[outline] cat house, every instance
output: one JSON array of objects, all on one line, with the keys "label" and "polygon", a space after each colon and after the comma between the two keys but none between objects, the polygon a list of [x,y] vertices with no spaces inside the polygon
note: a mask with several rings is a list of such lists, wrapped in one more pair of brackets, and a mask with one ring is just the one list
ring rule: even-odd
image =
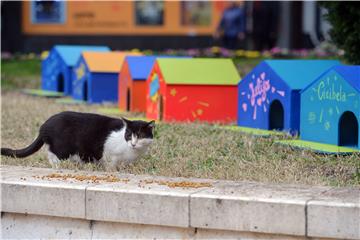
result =
[{"label": "cat house", "polygon": [[122,67],[121,72],[119,76],[118,97],[119,95],[118,103],[120,110],[129,111],[145,112],[146,108],[146,80],[155,62],[156,57],[152,56],[127,56]]},{"label": "cat house", "polygon": [[119,85],[118,94],[119,98],[118,103],[120,110],[127,111],[146,112],[146,80],[151,71],[157,57],[158,58],[170,58],[173,56],[127,56],[123,64],[119,78]]},{"label": "cat house", "polygon": [[288,131],[292,133],[298,133],[300,126],[300,91],[310,84],[315,78],[333,66],[341,64],[337,61],[333,60],[265,60],[255,67],[250,73],[246,75],[238,85],[238,125],[241,126],[269,130],[281,130]]},{"label": "cat house", "polygon": [[168,121],[195,121],[218,122],[226,123],[236,121],[237,101],[237,84],[240,78],[236,68],[230,59],[214,59],[196,58],[192,59],[184,58],[158,58],[155,63],[151,72],[146,82],[146,118]]},{"label": "cat house", "polygon": [[109,47],[103,46],[89,46],[67,45],[55,45],[51,50],[46,58],[42,61],[41,80],[41,88],[44,90],[51,91],[62,92],[66,95],[71,95],[72,91],[72,72],[73,68],[79,59],[82,52],[85,51],[102,51],[100,52],[110,51]]},{"label": "cat house", "polygon": [[133,54],[135,53],[119,52],[83,52],[73,71],[73,95],[72,93],[73,99],[85,101],[89,103],[116,102],[118,101],[118,79],[121,68],[125,58],[129,54]]},{"label": "cat house", "polygon": [[300,128],[301,132],[300,136],[302,140],[311,141],[335,145],[351,147],[360,149],[359,141],[360,131],[359,127],[360,119],[360,66],[347,66],[343,65],[333,67],[314,80],[310,85],[301,92],[301,117]]}]

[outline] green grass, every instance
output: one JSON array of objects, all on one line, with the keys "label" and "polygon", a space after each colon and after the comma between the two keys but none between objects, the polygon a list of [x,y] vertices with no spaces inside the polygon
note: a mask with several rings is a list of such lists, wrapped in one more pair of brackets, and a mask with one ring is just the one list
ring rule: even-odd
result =
[{"label": "green grass", "polygon": [[[134,163],[124,167],[120,170],[125,173],[159,175],[177,177],[193,177],[217,179],[257,181],[262,182],[341,186],[360,186],[360,153],[355,153],[344,156],[318,154],[305,149],[298,149],[294,150],[290,147],[277,144],[277,140],[287,140],[290,136],[272,135],[266,138],[259,138],[247,133],[238,132],[231,129],[224,129],[206,124],[192,123],[168,123],[158,122],[156,125],[155,140],[148,153]],[[7,91],[2,91],[1,130],[2,147],[22,148],[31,143],[38,133],[38,129],[45,120],[56,113],[67,110],[100,113],[117,117],[122,116],[132,119],[144,118],[143,114],[113,111],[103,112],[104,108],[109,109],[115,109],[116,105],[60,104],[54,99],[29,96],[10,89],[21,88],[35,88],[40,86],[40,60],[2,61],[2,87]],[[40,151],[24,159],[16,159],[5,157],[1,157],[1,164],[43,167],[49,167],[45,146]],[[98,164],[76,164],[67,160],[61,163],[60,167],[71,169],[104,171],[103,167]],[[258,63],[259,59],[237,61],[237,65],[244,71],[248,71]]]},{"label": "green grass", "polygon": [[[275,140],[288,138],[288,136],[271,136],[267,138],[261,138],[231,130],[223,129],[208,124],[190,123],[156,123],[155,141],[148,153],[134,163],[124,167],[120,170],[125,173],[159,175],[177,177],[193,177],[217,179],[254,181],[276,183],[288,183],[337,186],[360,186],[360,154],[356,153],[345,156],[317,154],[307,150],[294,150],[289,147],[276,144]],[[42,123],[53,114],[66,110],[85,112],[97,112],[105,106],[84,104],[76,105],[67,105],[56,103],[56,99],[34,97],[11,91],[2,92],[2,108],[1,115],[2,119],[1,132],[2,147],[22,148],[28,145],[35,138]],[[37,153],[24,159],[2,158],[2,164],[44,167],[49,167],[45,146]],[[60,167],[71,169],[104,171],[103,166],[96,164],[90,164],[78,165],[69,161],[63,161]],[[121,115],[131,119],[137,119],[145,116],[125,112]],[[118,118],[120,114],[109,114]]]},{"label": "green grass", "polygon": [[1,60],[1,85],[2,89],[28,88],[40,88],[40,83],[41,61],[38,59],[25,59],[23,60]]},{"label": "green grass", "polygon": [[[3,89],[28,88],[40,88],[40,82],[41,60],[37,59],[15,59],[11,60],[1,60],[1,76],[2,82],[1,84]],[[240,58],[235,58],[234,62],[239,72],[241,77],[243,77],[249,72],[263,59],[261,58],[248,59]]]}]

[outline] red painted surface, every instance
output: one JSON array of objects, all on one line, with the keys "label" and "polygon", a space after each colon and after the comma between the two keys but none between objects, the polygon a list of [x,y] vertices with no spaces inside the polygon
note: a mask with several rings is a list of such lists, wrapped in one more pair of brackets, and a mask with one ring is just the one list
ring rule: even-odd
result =
[{"label": "red painted surface", "polygon": [[[127,61],[125,61],[122,67],[121,72],[119,76],[118,103],[119,109],[125,111],[146,112],[146,80],[137,80],[133,81],[132,79]],[[126,109],[128,105],[127,100],[128,89],[130,96],[130,109]]]},{"label": "red painted surface", "polygon": [[165,83],[157,63],[154,67],[152,72],[147,80],[147,98],[146,96],[147,106],[146,117],[150,119],[159,119],[160,99],[162,98],[158,97],[156,101],[151,100],[150,95],[150,89],[149,85],[153,74],[158,74],[160,82],[159,96],[162,96],[163,102],[163,107],[162,120],[167,121],[194,121],[217,122],[226,123],[235,122],[237,117],[237,86],[199,85],[168,85]]},{"label": "red painted surface", "polygon": [[146,110],[146,81],[144,80],[134,80],[136,81],[132,81],[132,86],[131,105],[131,111],[140,112],[145,112]]},{"label": "red painted surface", "polygon": [[120,109],[121,110],[126,111],[127,109],[127,89],[130,88],[131,88],[131,78],[130,71],[128,66],[127,61],[124,61],[122,68],[119,75],[118,94],[118,105]]}]

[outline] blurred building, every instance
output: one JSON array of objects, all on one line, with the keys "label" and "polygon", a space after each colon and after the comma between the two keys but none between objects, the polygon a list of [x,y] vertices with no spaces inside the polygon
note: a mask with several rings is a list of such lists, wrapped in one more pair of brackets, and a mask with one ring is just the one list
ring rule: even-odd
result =
[{"label": "blurred building", "polygon": [[[134,48],[145,49],[186,48],[199,48],[211,46],[219,43],[214,41],[212,36],[218,25],[223,12],[228,6],[230,2],[220,1],[109,1],[25,1],[21,2],[1,1],[1,29],[2,51],[19,52],[41,51],[49,48],[55,44],[96,44],[107,45],[114,49],[130,49]],[[264,1],[240,2],[246,13],[245,18],[247,32],[245,41],[241,46],[250,49],[262,49],[277,46],[291,48],[313,47],[323,38],[328,27],[321,17],[321,11],[316,2],[274,2]]]}]

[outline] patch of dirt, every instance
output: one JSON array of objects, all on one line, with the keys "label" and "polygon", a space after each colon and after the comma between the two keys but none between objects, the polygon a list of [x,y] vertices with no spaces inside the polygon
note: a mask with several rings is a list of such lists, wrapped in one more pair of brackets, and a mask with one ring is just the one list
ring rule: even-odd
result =
[{"label": "patch of dirt", "polygon": [[54,174],[50,174],[43,176],[33,176],[34,178],[50,180],[50,179],[69,180],[76,180],[82,182],[86,181],[87,182],[91,183],[108,182],[124,182],[126,183],[130,181],[129,179],[125,178],[126,179],[121,179],[113,175],[98,176],[94,175],[82,175],[66,174],[52,173]]},{"label": "patch of dirt", "polygon": [[150,180],[140,180],[140,181],[139,185],[141,186],[143,184],[151,184],[155,183],[159,185],[165,185],[171,188],[199,188],[210,187],[214,186],[210,183],[206,182],[200,182],[182,181],[176,182],[172,181],[168,181]]}]

